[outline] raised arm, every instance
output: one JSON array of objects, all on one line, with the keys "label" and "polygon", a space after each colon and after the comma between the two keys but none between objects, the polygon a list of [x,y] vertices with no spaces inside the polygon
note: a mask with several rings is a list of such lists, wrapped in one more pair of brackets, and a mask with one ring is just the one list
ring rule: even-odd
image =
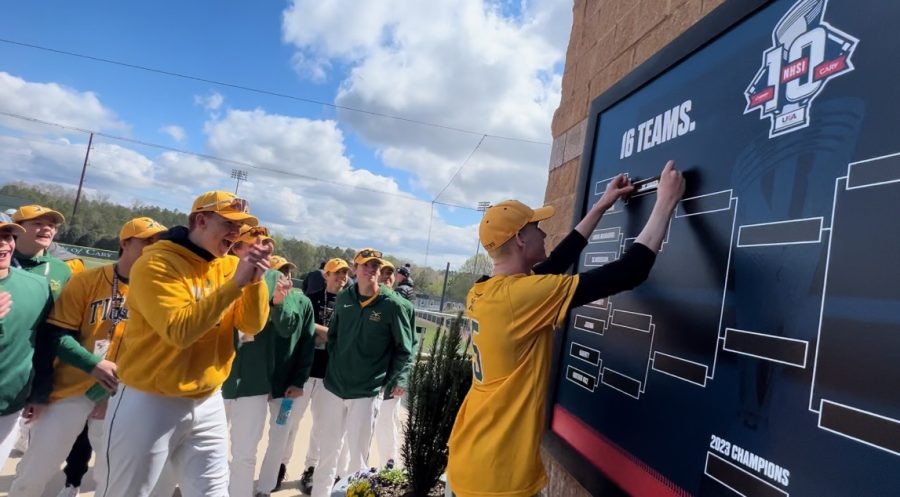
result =
[{"label": "raised arm", "polygon": [[605,212],[614,205],[616,201],[630,194],[633,190],[633,186],[624,174],[619,174],[607,186],[603,195],[591,208],[586,215],[576,226],[551,252],[546,260],[534,266],[533,270],[534,274],[562,274],[567,273],[570,267],[577,262],[591,234],[596,227]]},{"label": "raised arm", "polygon": [[685,184],[682,173],[674,168],[674,161],[669,161],[663,169],[657,193],[657,200],[649,219],[631,247],[620,259],[604,266],[581,273],[571,307],[583,305],[619,292],[632,289],[646,280],[662,245],[670,219],[684,192]]}]

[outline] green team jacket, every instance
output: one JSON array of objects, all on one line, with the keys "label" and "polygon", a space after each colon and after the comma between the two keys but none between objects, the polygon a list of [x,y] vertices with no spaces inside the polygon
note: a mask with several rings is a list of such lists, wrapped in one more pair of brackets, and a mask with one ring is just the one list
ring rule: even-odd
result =
[{"label": "green team jacket", "polygon": [[375,397],[383,387],[388,393],[395,385],[405,388],[412,363],[414,308],[408,301],[381,284],[379,293],[369,305],[363,307],[356,283],[355,284],[338,294],[335,303],[335,309],[329,325],[327,346],[329,358],[324,384],[328,390],[343,399]]},{"label": "green team jacket", "polygon": [[49,313],[53,303],[47,281],[43,278],[15,268],[10,268],[8,276],[0,280],[0,292],[9,292],[12,296],[13,304],[8,314],[0,320],[0,415],[7,415],[18,411],[24,407],[29,398],[33,373],[33,359],[37,328],[45,319]]},{"label": "green team jacket", "polygon": [[71,269],[61,260],[53,256],[45,254],[40,256],[30,257],[24,255],[16,251],[13,255],[13,266],[18,267],[32,274],[43,277],[47,280],[54,299],[58,297],[62,289],[71,277]]},{"label": "green team jacket", "polygon": [[[308,378],[312,366],[314,351],[314,315],[311,301],[299,290],[291,290],[281,305],[271,305],[269,318],[265,327],[253,340],[239,345],[231,371],[222,388],[224,398],[229,399],[270,394],[274,398],[281,398],[289,386],[303,387]],[[270,295],[274,294],[279,271],[269,270],[264,277]]]}]

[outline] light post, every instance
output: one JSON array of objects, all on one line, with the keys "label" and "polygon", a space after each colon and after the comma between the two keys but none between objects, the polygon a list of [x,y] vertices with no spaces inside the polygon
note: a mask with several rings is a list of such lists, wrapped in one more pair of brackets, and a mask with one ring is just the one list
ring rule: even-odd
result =
[{"label": "light post", "polygon": [[239,169],[232,169],[231,174],[231,178],[236,180],[235,195],[237,195],[239,186],[241,181],[246,181],[248,177],[247,171]]},{"label": "light post", "polygon": [[[482,218],[484,217],[486,210],[490,207],[491,203],[486,201],[482,201],[477,203],[477,210],[482,213]],[[478,261],[477,256],[479,252],[481,244],[479,239],[476,244],[476,248],[474,262],[474,266],[475,274],[478,275]]]}]

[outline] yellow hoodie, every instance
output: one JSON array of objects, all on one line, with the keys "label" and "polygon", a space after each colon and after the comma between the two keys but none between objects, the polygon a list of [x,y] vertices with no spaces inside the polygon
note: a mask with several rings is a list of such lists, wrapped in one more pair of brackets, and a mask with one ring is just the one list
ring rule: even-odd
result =
[{"label": "yellow hoodie", "polygon": [[242,289],[232,280],[239,260],[233,256],[214,258],[207,252],[188,241],[185,227],[171,229],[167,238],[146,248],[131,270],[129,290],[129,317],[117,357],[113,359],[118,365],[118,373],[124,384],[145,392],[171,397],[202,398],[218,390],[229,374],[235,354],[233,335],[235,327],[251,336],[263,329],[269,314],[268,291],[263,281],[249,284]]}]

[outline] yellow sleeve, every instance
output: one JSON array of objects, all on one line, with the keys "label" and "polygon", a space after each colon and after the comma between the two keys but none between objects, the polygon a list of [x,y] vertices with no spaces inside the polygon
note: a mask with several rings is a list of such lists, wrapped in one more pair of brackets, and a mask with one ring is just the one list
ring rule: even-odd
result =
[{"label": "yellow sleeve", "polygon": [[73,275],[79,274],[85,271],[85,267],[83,261],[80,259],[74,258],[64,261],[69,268],[70,268]]},{"label": "yellow sleeve", "polygon": [[88,304],[93,295],[91,295],[89,274],[79,273],[72,277],[68,284],[64,286],[47,320],[48,323],[68,330],[79,331],[83,322],[85,322]]},{"label": "yellow sleeve", "polygon": [[564,321],[578,283],[578,275],[540,275],[526,277],[521,281],[510,287],[510,300],[512,311],[517,325],[512,328],[518,331],[525,332],[543,329],[547,327],[558,328]]},{"label": "yellow sleeve", "polygon": [[245,286],[241,292],[241,296],[234,306],[234,318],[235,326],[242,332],[250,335],[254,335],[260,332],[265,326],[267,322],[270,310],[269,305],[269,292],[264,280],[259,281]]},{"label": "yellow sleeve", "polygon": [[195,300],[189,280],[181,276],[171,263],[159,257],[141,257],[132,269],[130,277],[131,283],[129,287],[129,307],[138,311],[156,333],[160,335],[164,341],[180,348],[187,348],[216,326],[232,303],[241,296],[241,290],[233,280],[228,280],[221,286],[200,300]]}]

